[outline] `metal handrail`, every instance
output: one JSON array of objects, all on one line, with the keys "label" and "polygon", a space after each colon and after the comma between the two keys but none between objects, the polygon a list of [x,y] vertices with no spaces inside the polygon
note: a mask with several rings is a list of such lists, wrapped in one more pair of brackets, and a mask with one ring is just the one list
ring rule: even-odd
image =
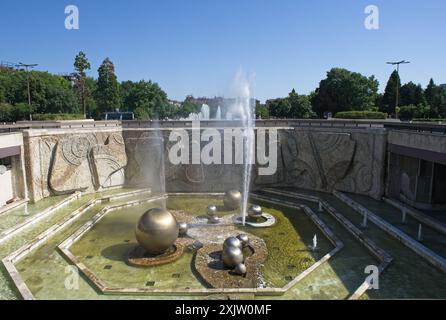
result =
[{"label": "metal handrail", "polygon": [[[446,134],[446,125],[425,123],[408,123],[391,121],[375,120],[345,120],[297,119],[271,119],[267,120],[256,120],[255,127],[290,127],[297,128],[301,127],[322,128],[353,128],[357,129],[378,128],[384,128],[390,130],[405,130],[418,132],[437,133]],[[104,128],[119,127],[131,129],[132,128],[166,128],[181,127],[188,128],[192,127],[192,121],[186,120],[153,120],[149,121],[133,120],[126,120],[124,121],[43,121],[21,122],[13,124],[0,124],[0,132],[14,132],[32,129],[60,129],[83,128]],[[201,127],[243,127],[243,122],[239,120],[203,120],[199,122]]]}]

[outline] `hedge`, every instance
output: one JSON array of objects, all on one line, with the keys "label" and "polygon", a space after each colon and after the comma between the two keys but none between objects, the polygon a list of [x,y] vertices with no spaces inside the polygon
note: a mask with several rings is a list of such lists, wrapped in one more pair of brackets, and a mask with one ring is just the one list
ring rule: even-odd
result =
[{"label": "hedge", "polygon": [[343,112],[340,112],[336,113],[335,118],[342,119],[387,119],[387,113],[371,111],[347,111]]},{"label": "hedge", "polygon": [[421,118],[415,118],[411,120],[414,122],[433,122],[431,123],[440,122],[446,122],[446,118],[425,118],[427,119]]},{"label": "hedge", "polygon": [[81,114],[73,114],[61,113],[57,113],[55,114],[33,114],[33,120],[40,121],[49,121],[68,120],[83,120],[85,115]]}]

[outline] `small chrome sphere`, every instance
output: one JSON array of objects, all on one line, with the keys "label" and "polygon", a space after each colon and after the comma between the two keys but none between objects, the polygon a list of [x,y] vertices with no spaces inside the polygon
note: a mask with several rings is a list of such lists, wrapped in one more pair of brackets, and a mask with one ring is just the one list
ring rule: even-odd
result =
[{"label": "small chrome sphere", "polygon": [[236,237],[230,237],[226,239],[223,244],[223,249],[230,247],[242,248],[242,242]]},{"label": "small chrome sphere", "polygon": [[247,235],[245,234],[240,234],[237,236],[237,240],[238,239],[241,241],[242,245],[243,248],[247,246],[248,246],[249,242],[249,239]]},{"label": "small chrome sphere", "polygon": [[257,205],[253,205],[249,208],[248,212],[248,216],[252,218],[260,218],[262,215],[262,210],[261,206]]},{"label": "small chrome sphere", "polygon": [[223,265],[227,268],[232,269],[236,267],[239,264],[243,263],[244,259],[243,254],[240,248],[238,247],[227,247],[223,250],[222,255],[222,259]]},{"label": "small chrome sphere", "polygon": [[188,230],[188,226],[186,222],[180,222],[178,223],[179,231],[179,235],[182,236],[186,235]]},{"label": "small chrome sphere", "polygon": [[241,263],[236,265],[233,271],[238,275],[245,275],[247,273],[247,269],[245,264]]},{"label": "small chrome sphere", "polygon": [[242,195],[240,191],[236,190],[230,190],[225,193],[224,200],[224,205],[226,209],[230,210],[234,210],[240,208],[242,199]]},{"label": "small chrome sphere", "polygon": [[143,214],[140,218],[136,226],[135,235],[138,242],[147,252],[154,255],[163,253],[172,246],[178,237],[179,231],[179,227],[175,218],[169,211],[158,208],[152,208]]},{"label": "small chrome sphere", "polygon": [[207,215],[211,217],[216,216],[217,214],[217,207],[214,205],[209,205],[207,208]]}]

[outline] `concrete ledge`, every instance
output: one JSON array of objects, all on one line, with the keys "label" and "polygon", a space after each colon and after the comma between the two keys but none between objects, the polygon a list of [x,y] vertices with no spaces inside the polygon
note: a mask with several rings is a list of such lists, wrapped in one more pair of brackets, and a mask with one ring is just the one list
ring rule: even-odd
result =
[{"label": "concrete ledge", "polygon": [[422,212],[416,209],[406,205],[399,201],[391,199],[384,197],[383,201],[396,208],[402,211],[406,210],[407,215],[408,214],[417,220],[434,229],[441,233],[446,235],[446,225],[443,223],[433,218],[428,216]]},{"label": "concrete ledge", "polygon": [[[6,257],[2,261],[13,282],[24,300],[32,300],[35,298],[21,277],[15,266],[16,263],[22,259],[32,251],[44,243],[58,232],[71,224],[76,220],[84,213],[92,208],[96,205],[105,201],[106,202],[110,201],[110,196],[101,198],[90,200],[82,205],[76,210],[40,234],[35,238]],[[128,196],[139,192],[137,191],[127,192],[122,195]],[[75,194],[78,198],[81,193]],[[114,195],[114,197],[118,197],[121,195]]]},{"label": "concrete ledge", "polygon": [[58,203],[47,208],[43,211],[37,214],[36,214],[20,223],[0,233],[0,244],[16,234],[33,225],[44,218],[52,214],[56,211],[66,206],[73,201],[81,197],[81,192],[76,192],[67,197]]},{"label": "concrete ledge", "polygon": [[[378,267],[380,275],[385,270],[392,261],[393,259],[387,252],[375,244],[373,240],[368,237],[359,229],[326,201],[314,196],[305,195],[294,192],[283,191],[279,191],[272,189],[267,189],[267,192],[279,195],[286,196],[311,202],[317,203],[329,213],[363,245],[380,261],[380,265]],[[369,288],[369,283],[365,280],[348,299],[353,300],[359,299]],[[288,203],[288,202],[280,199],[280,203]]]},{"label": "concrete ledge", "polygon": [[438,268],[444,272],[446,272],[446,259],[440,256],[411,237],[399,229],[395,227],[369,210],[353,200],[343,193],[336,191],[333,193],[336,197],[348,205],[363,216],[366,214],[369,220],[379,227],[387,233],[392,236],[406,246],[425,259],[434,266]]},{"label": "concrete ledge", "polygon": [[27,199],[20,199],[22,200],[15,201],[12,203],[5,205],[0,208],[0,216],[5,215],[11,211],[20,207],[28,203],[29,200]]}]

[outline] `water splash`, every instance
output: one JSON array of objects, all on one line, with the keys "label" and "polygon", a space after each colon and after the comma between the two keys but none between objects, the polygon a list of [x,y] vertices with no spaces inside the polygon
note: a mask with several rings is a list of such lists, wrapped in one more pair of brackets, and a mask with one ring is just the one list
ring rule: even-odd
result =
[{"label": "water splash", "polygon": [[252,165],[254,158],[254,154],[255,138],[254,134],[255,122],[255,116],[254,109],[255,105],[251,96],[251,84],[245,72],[239,71],[235,76],[233,83],[233,95],[235,98],[235,102],[230,109],[231,115],[235,118],[241,120],[244,133],[244,144],[243,167],[242,196],[242,222],[245,226],[248,207],[248,201],[250,188]]}]

